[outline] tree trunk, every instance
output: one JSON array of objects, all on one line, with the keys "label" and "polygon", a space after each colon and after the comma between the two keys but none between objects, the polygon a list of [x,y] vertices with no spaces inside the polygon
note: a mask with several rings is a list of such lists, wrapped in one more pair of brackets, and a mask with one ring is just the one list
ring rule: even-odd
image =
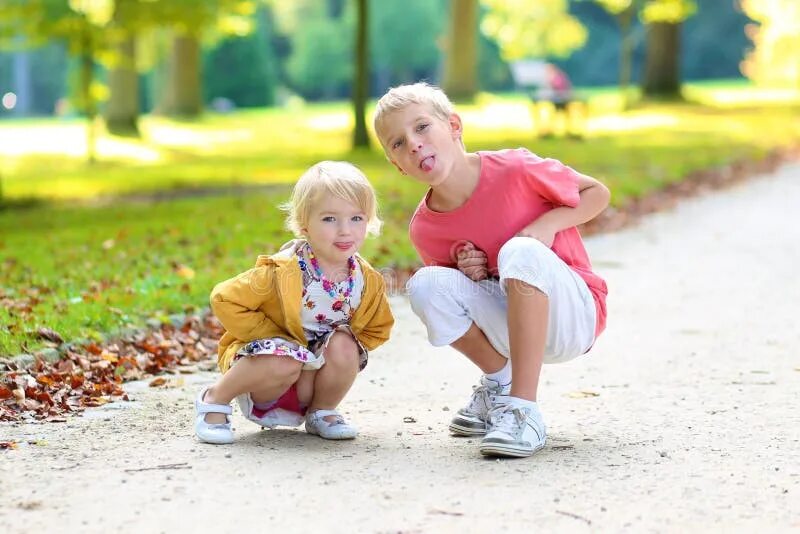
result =
[{"label": "tree trunk", "polygon": [[116,52],[118,56],[114,68],[109,71],[108,78],[110,97],[105,110],[105,120],[108,131],[118,135],[139,135],[138,125],[139,107],[139,81],[135,63],[136,52],[135,38],[129,36],[117,46]]},{"label": "tree trunk", "polygon": [[84,21],[80,42],[81,46],[79,58],[79,82],[81,105],[87,120],[87,162],[93,165],[96,161],[96,124],[97,106],[92,89],[94,83],[95,53],[95,43],[88,22]]},{"label": "tree trunk", "polygon": [[478,4],[478,0],[451,0],[450,24],[444,53],[445,59],[445,64],[443,80],[443,87],[448,96],[456,100],[467,100],[473,98],[477,91],[477,86]]},{"label": "tree trunk", "polygon": [[353,147],[369,148],[369,138],[366,125],[365,108],[369,90],[369,72],[368,11],[368,0],[357,0],[358,14],[355,54],[355,61],[356,65],[352,95],[355,123],[353,139]]},{"label": "tree trunk", "polygon": [[681,25],[662,22],[648,24],[646,29],[647,39],[647,47],[642,90],[645,97],[668,98],[680,98],[680,88],[681,88],[679,59],[680,55],[680,33]]},{"label": "tree trunk", "polygon": [[[13,53],[12,75],[13,79],[12,86],[17,97],[16,104],[13,113],[18,117],[30,115],[32,108],[32,98],[33,94],[32,87],[30,53],[26,50],[21,50]],[[22,38],[18,38],[16,42],[22,42]]]},{"label": "tree trunk", "polygon": [[163,100],[162,112],[167,115],[185,117],[196,117],[202,112],[202,103],[200,83],[200,48],[197,36],[189,34],[174,35],[171,50],[169,54]]},{"label": "tree trunk", "polygon": [[629,88],[631,80],[632,66],[634,47],[634,41],[632,29],[634,16],[636,12],[634,3],[629,8],[621,12],[618,16],[618,21],[621,33],[620,65],[619,80],[620,91],[623,99],[622,105],[624,110],[630,109],[630,101]]}]

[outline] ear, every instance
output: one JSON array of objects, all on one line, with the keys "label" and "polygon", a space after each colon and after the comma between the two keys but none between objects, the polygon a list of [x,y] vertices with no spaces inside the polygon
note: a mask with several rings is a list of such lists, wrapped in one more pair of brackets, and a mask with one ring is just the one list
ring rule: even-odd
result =
[{"label": "ear", "polygon": [[452,139],[456,140],[461,138],[463,133],[463,128],[462,121],[459,115],[453,112],[448,119],[448,124],[450,128]]}]

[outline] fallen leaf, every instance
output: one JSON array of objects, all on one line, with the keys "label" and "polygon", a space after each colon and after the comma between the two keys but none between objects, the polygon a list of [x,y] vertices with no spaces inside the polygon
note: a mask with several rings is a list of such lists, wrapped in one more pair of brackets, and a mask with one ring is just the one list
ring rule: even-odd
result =
[{"label": "fallen leaf", "polygon": [[0,441],[0,450],[12,449],[16,449],[18,444],[14,441]]},{"label": "fallen leaf", "polygon": [[181,277],[185,279],[190,280],[195,277],[195,271],[191,268],[187,266],[183,265],[178,265],[175,269],[176,274]]},{"label": "fallen leaf", "polygon": [[54,342],[59,344],[63,343],[63,339],[61,335],[55,331],[49,328],[44,327],[37,329],[37,335],[39,338]]},{"label": "fallen leaf", "polygon": [[156,378],[152,380],[149,384],[150,387],[158,387],[162,386],[167,383],[167,379],[163,377],[156,377]]}]

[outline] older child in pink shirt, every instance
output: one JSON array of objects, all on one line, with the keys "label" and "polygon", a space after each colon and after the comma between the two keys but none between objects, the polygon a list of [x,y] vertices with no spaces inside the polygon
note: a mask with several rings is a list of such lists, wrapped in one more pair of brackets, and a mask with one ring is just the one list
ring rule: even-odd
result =
[{"label": "older child in pink shirt", "polygon": [[389,159],[399,171],[430,186],[410,222],[410,238],[426,266],[418,271],[407,284],[413,310],[425,324],[430,342],[435,346],[451,345],[477,365],[484,373],[468,404],[457,413],[449,427],[457,435],[484,436],[479,449],[483,455],[520,457],[529,456],[544,446],[547,431],[536,401],[542,363],[563,363],[587,352],[606,325],[606,283],[594,273],[576,226],[592,219],[607,206],[610,194],[603,184],[554,160],[541,158],[524,149],[466,153],[462,139],[462,121],[441,89],[422,83],[392,88],[377,104],[374,126]]}]

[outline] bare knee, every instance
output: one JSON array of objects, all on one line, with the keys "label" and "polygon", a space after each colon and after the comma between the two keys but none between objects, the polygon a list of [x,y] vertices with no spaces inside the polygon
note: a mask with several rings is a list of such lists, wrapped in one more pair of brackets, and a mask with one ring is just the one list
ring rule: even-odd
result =
[{"label": "bare knee", "polygon": [[344,369],[357,368],[359,356],[359,348],[356,342],[350,334],[345,332],[334,332],[331,337],[324,352],[325,358],[326,366],[330,365],[335,367]]}]

